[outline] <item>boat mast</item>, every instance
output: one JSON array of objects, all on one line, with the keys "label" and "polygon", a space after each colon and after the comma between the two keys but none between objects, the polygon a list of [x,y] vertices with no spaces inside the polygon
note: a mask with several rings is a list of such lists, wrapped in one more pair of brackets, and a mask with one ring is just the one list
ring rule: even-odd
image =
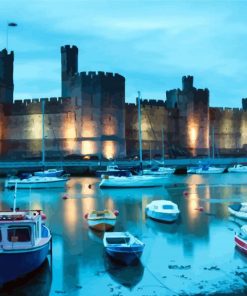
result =
[{"label": "boat mast", "polygon": [[142,161],[143,163],[142,156],[142,138],[141,121],[141,114],[140,97],[140,91],[138,91],[138,96],[137,100],[138,104],[138,126],[139,142],[139,153],[140,167],[141,172],[142,170]]},{"label": "boat mast", "polygon": [[214,126],[212,126],[212,157],[214,160],[215,156],[215,148],[214,147],[215,143],[213,142],[215,142],[214,135]]},{"label": "boat mast", "polygon": [[45,100],[43,99],[41,100],[42,106],[42,164],[44,168],[45,164],[45,139],[44,135],[45,131],[44,132],[45,127],[44,124],[44,120],[45,104]]},{"label": "boat mast", "polygon": [[17,211],[16,210],[16,201],[17,187],[17,181],[15,184],[14,198],[13,207],[13,212]]},{"label": "boat mast", "polygon": [[163,167],[165,164],[165,154],[164,139],[164,129],[162,126],[162,155]]}]

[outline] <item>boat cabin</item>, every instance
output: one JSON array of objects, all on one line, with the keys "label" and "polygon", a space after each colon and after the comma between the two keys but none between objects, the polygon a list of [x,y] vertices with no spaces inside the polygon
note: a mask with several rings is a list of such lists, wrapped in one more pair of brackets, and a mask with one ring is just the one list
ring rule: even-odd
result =
[{"label": "boat cabin", "polygon": [[42,221],[40,211],[25,211],[21,212],[0,212],[0,249],[16,249],[30,248],[38,243],[42,236],[41,232],[42,230]]}]

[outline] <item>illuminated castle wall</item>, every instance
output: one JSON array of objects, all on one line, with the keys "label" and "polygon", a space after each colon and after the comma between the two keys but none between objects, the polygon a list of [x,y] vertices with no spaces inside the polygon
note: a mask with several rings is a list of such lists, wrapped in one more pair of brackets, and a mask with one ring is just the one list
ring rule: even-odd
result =
[{"label": "illuminated castle wall", "polygon": [[[62,97],[45,99],[45,137],[47,156],[60,157],[70,154],[95,155],[100,157],[111,158],[138,155],[139,146],[138,139],[138,129],[137,104],[125,103],[125,78],[119,74],[100,72],[84,72],[78,73],[78,47],[65,45],[61,47],[62,81]],[[146,158],[162,154],[162,131],[164,136],[165,155],[171,157],[175,156],[208,155],[212,140],[210,133],[214,131],[215,146],[221,155],[230,154],[245,153],[247,141],[247,99],[242,99],[243,109],[217,108],[209,107],[209,89],[198,89],[193,86],[193,76],[183,76],[182,81],[182,88],[174,89],[166,92],[166,100],[141,100],[143,148],[143,153]],[[0,156],[14,159],[41,157],[42,125],[41,99],[13,101],[13,68],[14,54],[3,50],[0,54]]]}]

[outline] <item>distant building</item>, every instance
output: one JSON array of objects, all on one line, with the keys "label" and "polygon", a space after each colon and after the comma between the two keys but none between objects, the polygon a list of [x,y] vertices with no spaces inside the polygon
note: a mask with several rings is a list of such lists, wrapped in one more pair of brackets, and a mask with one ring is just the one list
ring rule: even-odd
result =
[{"label": "distant building", "polygon": [[[138,135],[137,104],[125,103],[125,78],[118,74],[99,71],[95,72],[78,72],[78,47],[66,45],[61,48],[62,79],[61,87],[62,97],[54,98],[45,98],[45,138],[47,157],[63,157],[70,154],[77,154],[111,159],[138,155],[139,144]],[[194,156],[245,154],[247,139],[247,99],[242,99],[243,109],[232,108],[215,108],[209,107],[209,89],[196,89],[193,84],[193,76],[183,76],[182,81],[182,89],[174,89],[166,92],[166,100],[141,100],[142,120],[143,150],[143,158],[156,157],[161,157],[163,146],[166,157]],[[14,56],[13,52],[9,53],[5,49],[0,52],[0,153],[1,157],[16,159],[41,158],[42,126],[41,122],[42,116],[40,99],[13,101],[13,68]],[[213,142],[215,149],[214,153],[212,149]]]}]

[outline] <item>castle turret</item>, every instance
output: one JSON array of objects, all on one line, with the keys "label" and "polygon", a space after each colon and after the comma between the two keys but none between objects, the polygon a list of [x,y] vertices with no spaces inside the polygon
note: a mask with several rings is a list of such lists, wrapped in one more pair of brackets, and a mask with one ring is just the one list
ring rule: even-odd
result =
[{"label": "castle turret", "polygon": [[78,71],[78,48],[75,46],[66,45],[62,47],[61,48],[61,56],[62,76],[62,97],[65,97],[70,96],[70,89],[69,84],[71,77],[73,77]]},{"label": "castle turret", "polygon": [[3,49],[0,53],[0,103],[12,103],[13,99],[14,84],[13,81],[13,68],[14,54],[12,50],[8,55],[7,49]]},{"label": "castle turret", "polygon": [[182,90],[185,91],[189,91],[193,89],[193,76],[183,76],[182,79]]}]

